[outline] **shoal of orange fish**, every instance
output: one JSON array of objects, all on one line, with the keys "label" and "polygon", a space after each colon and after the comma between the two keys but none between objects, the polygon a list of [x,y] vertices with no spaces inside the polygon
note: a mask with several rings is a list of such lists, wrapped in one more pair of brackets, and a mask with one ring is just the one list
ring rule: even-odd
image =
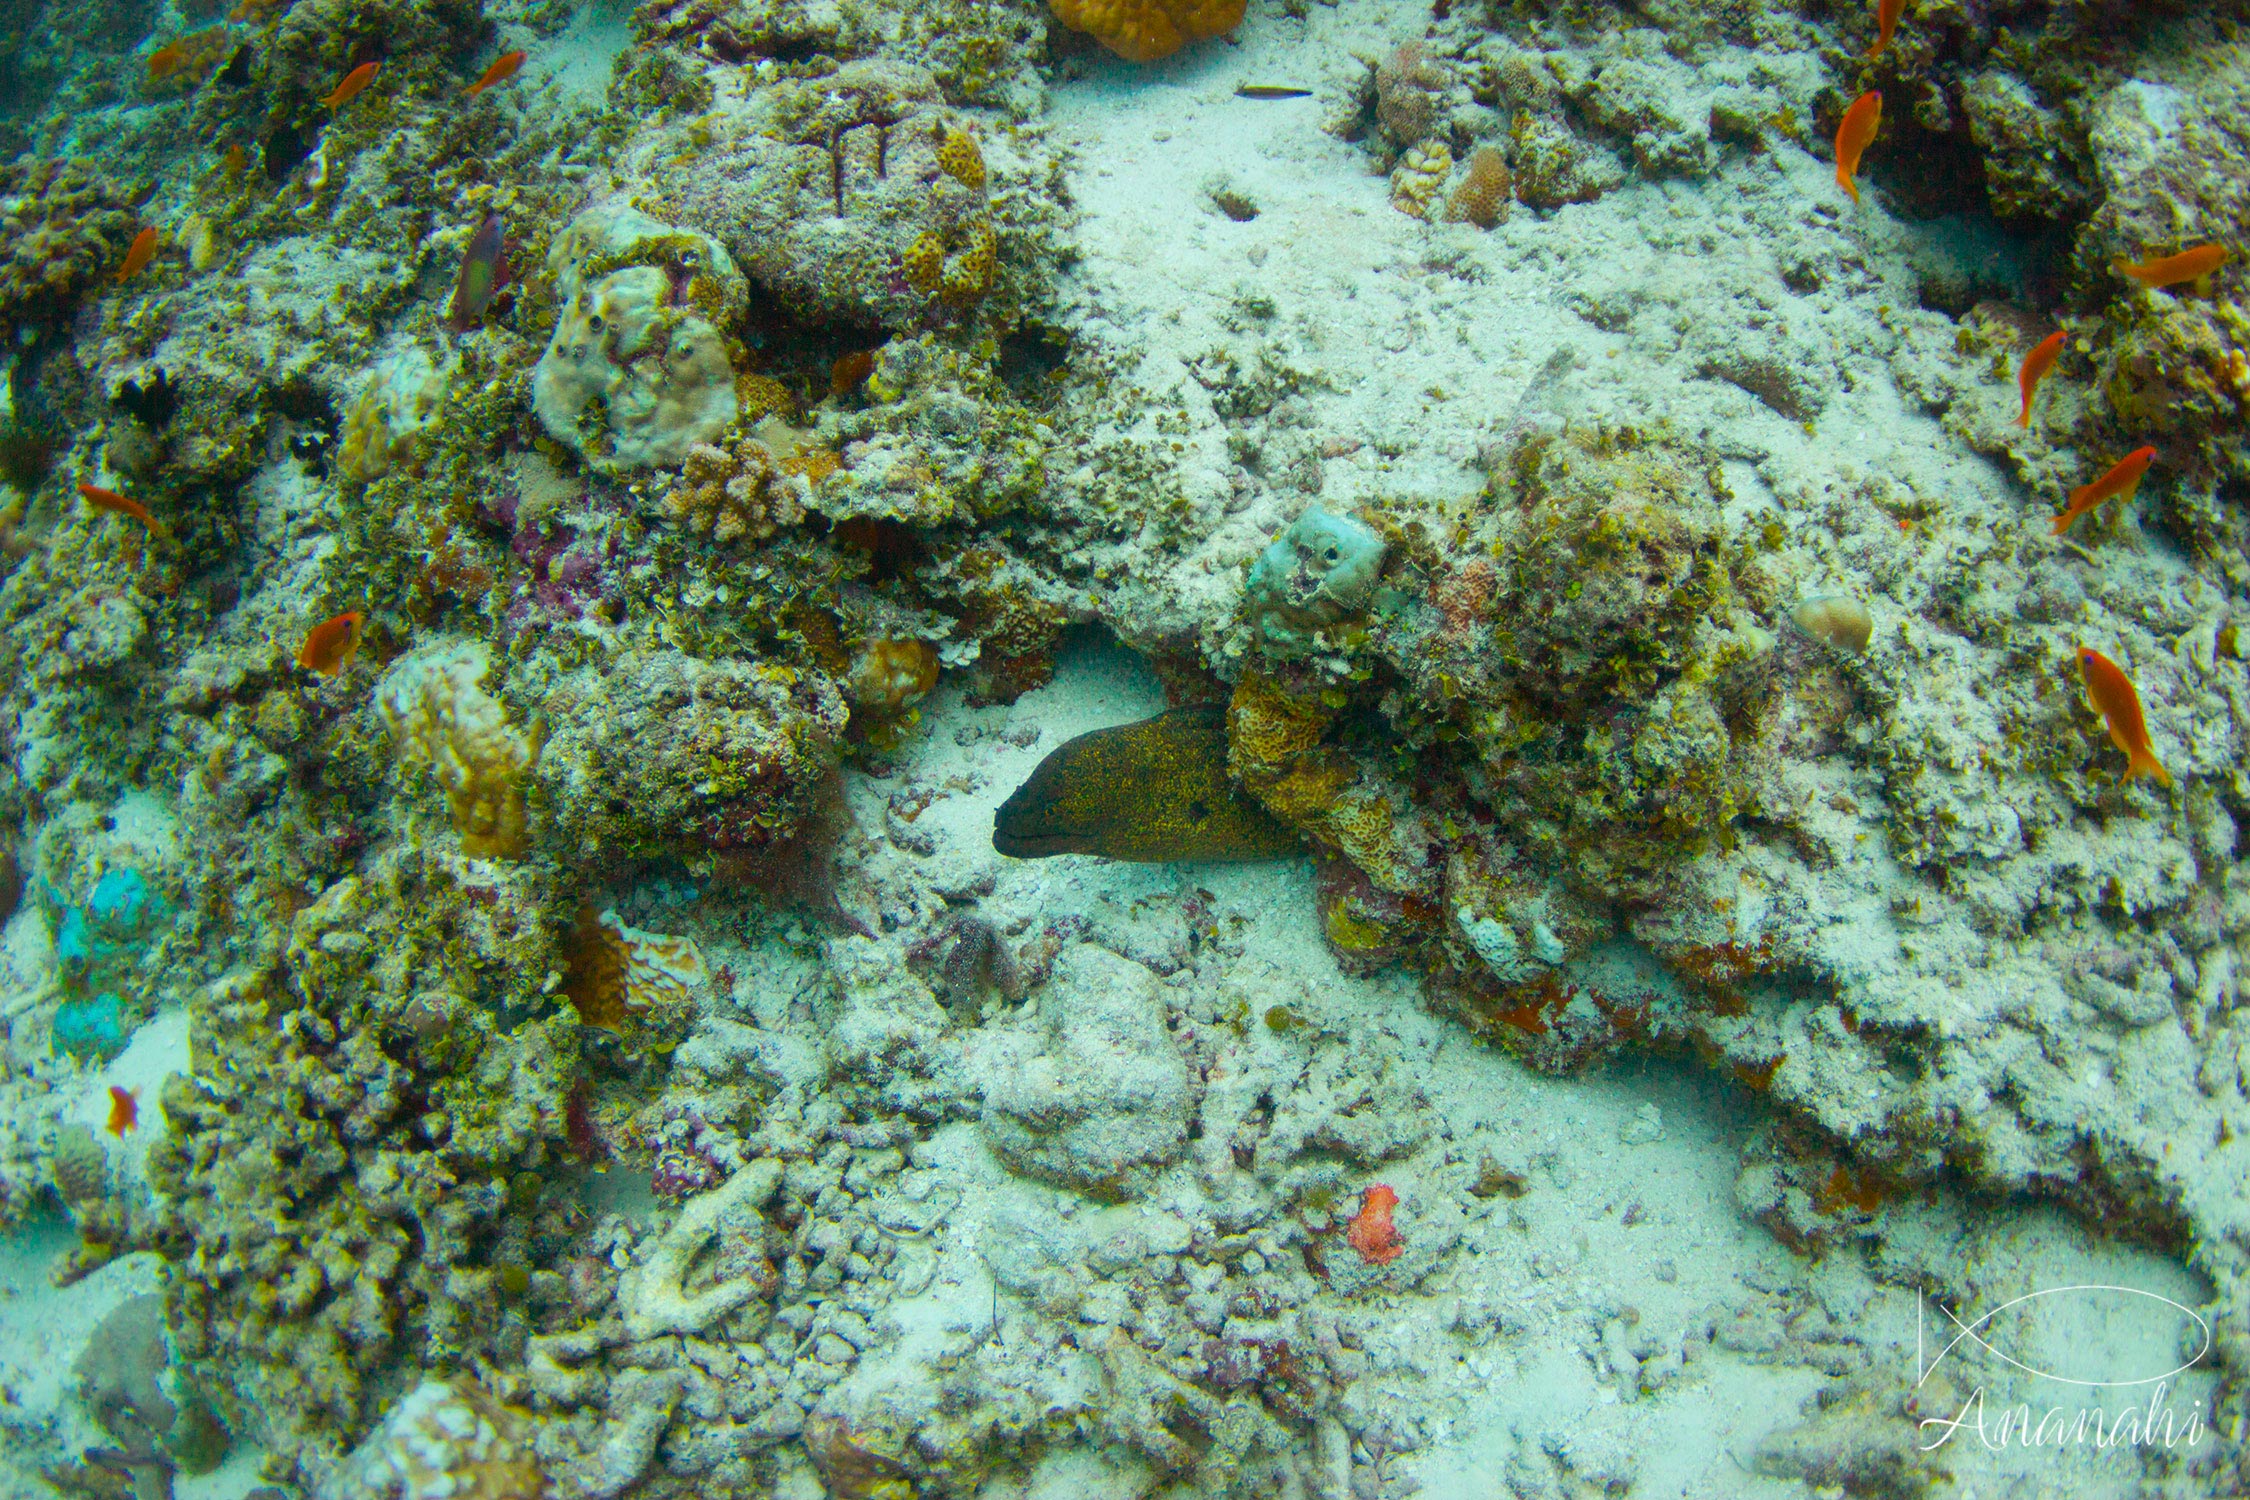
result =
[{"label": "shoal of orange fish", "polygon": [[108,1089],[110,1108],[106,1129],[111,1135],[121,1137],[135,1129],[137,1125],[137,1092],[113,1084]]},{"label": "shoal of orange fish", "polygon": [[527,52],[519,50],[506,53],[496,59],[478,79],[464,90],[464,97],[473,97],[492,87],[509,79],[518,71],[527,57]]},{"label": "shoal of orange fish", "polygon": [[124,260],[113,280],[121,283],[143,269],[153,257],[159,245],[159,235],[156,228],[149,226],[141,229],[129,246]]},{"label": "shoal of orange fish", "polygon": [[2027,355],[2019,374],[2019,388],[2022,402],[2021,411],[2015,425],[2028,429],[2034,396],[2039,385],[2057,359],[2067,337],[2067,330],[2058,329],[2042,340]]},{"label": "shoal of orange fish", "polygon": [[331,93],[319,102],[333,111],[353,99],[369,85],[377,73],[379,62],[370,61],[359,65],[346,74]]},{"label": "shoal of orange fish", "polygon": [[2115,663],[2096,650],[2082,646],[2077,649],[2081,675],[2093,705],[2103,715],[2112,743],[2128,758],[2126,781],[2141,775],[2152,775],[2167,787],[2173,780],[2154,753],[2138,693],[2129,678]]},{"label": "shoal of orange fish", "polygon": [[1882,95],[1875,90],[1858,96],[1847,109],[1840,123],[1835,143],[1836,181],[1851,197],[1855,204],[1861,200],[1856,183],[1856,175],[1862,155],[1875,138],[1880,126],[1882,109]]},{"label": "shoal of orange fish", "polygon": [[338,675],[349,665],[361,643],[364,617],[361,611],[349,611],[318,624],[309,631],[297,655],[297,662],[300,667],[328,676]]},{"label": "shoal of orange fish", "polygon": [[2099,478],[2087,485],[2072,491],[2067,509],[2055,518],[2053,526],[2054,535],[2062,536],[2078,518],[2111,498],[2129,501],[2137,491],[2138,486],[2157,453],[2153,446],[2143,446],[2124,457]]},{"label": "shoal of orange fish", "polygon": [[138,521],[152,533],[162,535],[164,530],[143,504],[113,491],[79,481],[76,487],[83,499],[94,508],[126,516]]},{"label": "shoal of orange fish", "polygon": [[1904,0],[1878,0],[1876,11],[1878,32],[1876,40],[1866,55],[1871,59],[1881,54],[1891,42],[1896,26],[1904,7]]},{"label": "shoal of orange fish", "polygon": [[2214,243],[2197,246],[2172,255],[2137,263],[2129,262],[2121,257],[2113,260],[2113,269],[2139,282],[2144,288],[2159,289],[2197,280],[2217,270],[2228,262],[2231,254],[2225,247]]}]

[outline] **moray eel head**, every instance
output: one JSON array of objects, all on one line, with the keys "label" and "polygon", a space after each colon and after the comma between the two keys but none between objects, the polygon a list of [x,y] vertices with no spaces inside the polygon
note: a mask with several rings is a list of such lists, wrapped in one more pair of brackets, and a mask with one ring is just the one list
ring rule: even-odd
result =
[{"label": "moray eel head", "polygon": [[1228,779],[1225,709],[1208,705],[1173,710],[1143,722],[1090,732],[1058,746],[997,810],[993,843],[997,852],[1021,859],[1076,853],[1134,862],[1245,860],[1286,856],[1297,851],[1298,838]]}]

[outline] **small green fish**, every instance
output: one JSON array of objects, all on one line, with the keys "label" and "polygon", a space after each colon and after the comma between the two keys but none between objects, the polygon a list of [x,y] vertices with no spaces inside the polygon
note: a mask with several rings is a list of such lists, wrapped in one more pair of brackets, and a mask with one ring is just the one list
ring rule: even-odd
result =
[{"label": "small green fish", "polygon": [[1132,862],[1249,860],[1282,857],[1298,852],[1298,837],[1234,785],[1228,776],[1225,709],[1209,705],[1176,709],[1142,722],[1095,731],[1073,738],[1049,754],[997,811],[993,841],[997,852],[1021,859],[1077,852]]},{"label": "small green fish", "polygon": [[1311,97],[1314,92],[1309,89],[1272,85],[1246,85],[1239,85],[1234,92],[1237,97],[1256,100],[1272,100]]}]

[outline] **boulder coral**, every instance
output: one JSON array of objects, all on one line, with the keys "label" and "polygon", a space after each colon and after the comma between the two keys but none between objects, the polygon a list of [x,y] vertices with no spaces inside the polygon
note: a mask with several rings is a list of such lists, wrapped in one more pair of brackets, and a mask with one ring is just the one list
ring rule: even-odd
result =
[{"label": "boulder coral", "polygon": [[727,245],[751,275],[793,315],[806,322],[833,321],[902,330],[980,298],[993,284],[997,252],[981,151],[945,106],[937,78],[919,66],[886,60],[855,61],[820,79],[784,82],[758,96],[751,114],[705,152],[693,177],[679,188],[681,219]]},{"label": "boulder coral", "polygon": [[1056,19],[1070,29],[1091,35],[1110,51],[1129,61],[1147,63],[1169,56],[1186,45],[1219,36],[1242,23],[1246,0],[1049,0]]}]

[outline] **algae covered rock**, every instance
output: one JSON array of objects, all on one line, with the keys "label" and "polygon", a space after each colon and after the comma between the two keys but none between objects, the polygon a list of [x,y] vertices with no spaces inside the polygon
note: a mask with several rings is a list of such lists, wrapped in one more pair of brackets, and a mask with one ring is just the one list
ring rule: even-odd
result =
[{"label": "algae covered rock", "polygon": [[945,110],[937,79],[921,67],[889,61],[852,62],[825,78],[780,84],[761,100],[753,125],[712,150],[681,189],[682,218],[729,245],[753,277],[796,317],[904,329],[931,314],[975,302],[992,284],[997,252],[981,151],[970,133]]},{"label": "algae covered rock", "polygon": [[552,338],[533,375],[533,406],[545,430],[606,472],[680,464],[694,445],[715,439],[739,414],[732,354],[723,330],[743,315],[747,286],[727,251],[705,235],[662,224],[626,204],[612,202],[589,209],[553,241],[547,260],[562,306]]},{"label": "algae covered rock", "polygon": [[1149,969],[1098,947],[1080,943],[1061,954],[1039,998],[1034,1027],[1007,1039],[982,1059],[986,1098],[980,1128],[995,1153],[1013,1170],[1045,1178],[1108,1201],[1145,1192],[1156,1171],[1184,1153],[1192,1102],[1185,1063],[1171,1040],[1159,979]]},{"label": "algae covered rock", "polygon": [[707,848],[756,848],[787,839],[814,813],[848,715],[837,685],[823,675],[772,665],[707,661],[672,650],[626,655],[603,676],[574,676],[550,691],[543,704],[549,735],[538,773],[562,840],[577,853],[607,852],[636,855]]}]

